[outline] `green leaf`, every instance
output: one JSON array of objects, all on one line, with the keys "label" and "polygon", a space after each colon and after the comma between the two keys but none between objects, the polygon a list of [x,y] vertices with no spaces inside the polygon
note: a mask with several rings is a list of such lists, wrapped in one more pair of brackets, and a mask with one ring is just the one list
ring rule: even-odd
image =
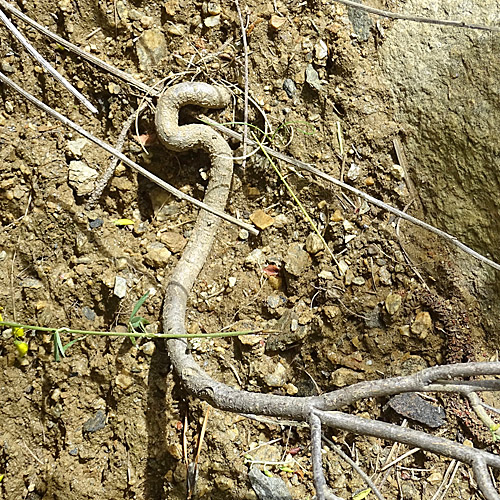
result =
[{"label": "green leaf", "polygon": [[59,333],[59,331],[55,331],[54,334],[54,357],[56,362],[60,362],[60,357],[65,357],[64,350]]},{"label": "green leaf", "polygon": [[119,219],[112,221],[113,224],[117,226],[121,226],[134,225],[135,223],[133,220],[124,218],[126,219]]},{"label": "green leaf", "polygon": [[371,488],[367,488],[353,495],[352,499],[355,500],[364,500],[371,492]]},{"label": "green leaf", "polygon": [[83,340],[86,337],[82,337],[75,339],[71,341],[64,345],[62,349],[64,354],[73,344],[74,344],[79,341]]},{"label": "green leaf", "polygon": [[130,321],[131,321],[136,314],[140,308],[144,303],[147,299],[149,295],[150,291],[148,290],[137,302],[134,307],[131,314]]}]

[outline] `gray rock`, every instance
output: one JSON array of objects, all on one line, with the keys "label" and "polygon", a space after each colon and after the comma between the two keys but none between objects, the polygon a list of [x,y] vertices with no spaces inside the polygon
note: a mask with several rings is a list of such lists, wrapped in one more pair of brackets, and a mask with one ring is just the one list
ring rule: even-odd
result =
[{"label": "gray rock", "polygon": [[289,245],[287,254],[284,260],[285,264],[285,270],[290,274],[294,276],[300,276],[311,264],[311,258],[307,252],[303,249],[303,245],[297,243],[293,243]]},{"label": "gray rock", "polygon": [[293,80],[292,80],[288,78],[284,80],[283,84],[283,88],[290,99],[294,98],[297,92],[297,88]]},{"label": "gray rock", "polygon": [[275,293],[267,297],[267,304],[270,309],[274,309],[278,308],[278,307],[286,304],[286,300],[287,300],[285,296],[279,293]]},{"label": "gray rock", "polygon": [[85,306],[82,308],[82,312],[84,316],[84,317],[90,321],[94,321],[96,317],[96,312],[87,306]]},{"label": "gray rock", "polygon": [[139,65],[141,70],[145,71],[155,66],[159,66],[161,62],[167,55],[167,46],[165,38],[161,30],[157,29],[149,29],[151,30],[146,30],[136,43],[136,50],[139,61]]},{"label": "gray rock", "polygon": [[43,287],[43,282],[35,278],[28,277],[23,279],[20,283],[21,287],[25,288],[38,289]]},{"label": "gray rock", "polygon": [[[356,34],[358,39],[362,41],[366,41],[369,39],[371,26],[372,26],[372,21],[368,13],[365,11],[348,6],[348,16],[351,23]],[[353,0],[358,3],[362,3],[361,0]]]},{"label": "gray rock", "polygon": [[250,482],[259,500],[293,500],[291,495],[282,479],[277,477],[269,477],[262,473],[259,469],[252,467],[249,472],[249,476]]},{"label": "gray rock", "polygon": [[[379,55],[385,79],[389,84],[399,122],[404,128],[416,132],[405,138],[403,146],[410,168],[409,176],[417,183],[416,189],[424,207],[427,222],[454,235],[484,255],[490,254],[498,263],[500,256],[500,219],[497,215],[500,211],[500,197],[495,194],[500,181],[500,112],[500,96],[497,83],[500,79],[500,66],[498,62],[498,39],[477,30],[447,30],[420,23],[396,23],[386,34]],[[465,286],[475,297],[480,296],[487,318],[485,322],[492,343],[499,342],[500,303],[498,293],[500,282],[490,270],[459,254],[459,259],[450,258],[462,269],[454,271],[457,277],[464,271],[463,280],[457,278],[455,284]],[[404,8],[416,15],[430,15],[435,18],[458,19],[469,22],[498,25],[499,19],[498,0],[465,3],[454,0],[408,0]]]},{"label": "gray rock", "polygon": [[287,350],[290,346],[303,340],[307,334],[307,325],[300,325],[298,321],[298,315],[291,309],[287,309],[279,319],[274,327],[279,333],[268,336],[266,343],[266,351],[272,351],[270,352]]},{"label": "gray rock", "polygon": [[312,65],[313,64],[308,64],[305,71],[306,82],[312,87],[319,91],[323,90],[319,76],[318,72],[316,71]]},{"label": "gray rock", "polygon": [[68,178],[69,185],[74,188],[78,196],[83,196],[93,191],[95,186],[95,182],[98,176],[98,171],[90,167],[84,161],[71,161],[69,165]]},{"label": "gray rock", "polygon": [[97,431],[105,427],[106,423],[106,413],[102,410],[97,410],[94,416],[88,419],[83,425],[83,433],[92,433]]},{"label": "gray rock", "polygon": [[443,408],[431,404],[415,393],[404,393],[392,397],[386,406],[391,408],[405,418],[409,418],[432,428],[437,428],[445,424],[445,412]]}]

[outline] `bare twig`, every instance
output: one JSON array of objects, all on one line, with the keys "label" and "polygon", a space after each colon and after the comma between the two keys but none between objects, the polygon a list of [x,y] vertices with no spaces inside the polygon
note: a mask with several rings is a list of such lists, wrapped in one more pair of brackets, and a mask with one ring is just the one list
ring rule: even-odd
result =
[{"label": "bare twig", "polygon": [[244,171],[246,164],[247,141],[248,139],[248,113],[249,91],[249,71],[248,50],[248,46],[246,33],[246,29],[239,3],[239,0],[235,0],[235,4],[240,22],[242,36],[242,40],[244,56],[244,91],[243,130],[243,139],[242,143],[243,149],[243,157],[244,157],[242,165]]},{"label": "bare twig", "polygon": [[[350,191],[369,202],[412,223],[421,227],[438,235],[450,243],[456,246],[466,253],[478,260],[500,271],[500,265],[475,251],[461,242],[454,236],[399,210],[392,206],[387,204],[376,198],[327,174],[307,163],[292,158],[267,146],[261,146],[269,155],[291,164],[301,169],[309,172],[342,188]],[[203,115],[202,121],[208,123],[216,129],[235,139],[242,140],[242,135],[224,126]],[[252,145],[258,144],[249,137],[248,142]]]},{"label": "bare twig", "polygon": [[[111,178],[113,176],[120,161],[118,157],[113,156],[110,163],[97,180],[95,186],[94,190],[89,197],[86,204],[86,209],[88,210],[92,209],[97,202],[101,197]],[[144,102],[138,109],[133,111],[124,123],[115,145],[115,149],[121,153],[126,139],[126,137],[128,132],[135,120],[146,106]]]},{"label": "bare twig", "polygon": [[47,71],[92,112],[94,113],[98,113],[98,109],[70,83],[45,60],[41,55],[27,40],[12,23],[2,10],[0,8],[0,19],[11,32],[14,36],[40,65]]},{"label": "bare twig", "polygon": [[382,10],[371,7],[349,0],[332,0],[356,9],[362,10],[380,16],[389,18],[437,25],[441,25],[462,28],[491,31],[500,31],[500,27],[474,24],[468,24],[462,21],[446,20],[441,20],[411,15],[400,14]]},{"label": "bare twig", "polygon": [[154,175],[143,167],[134,162],[102,140],[94,136],[78,125],[40,101],[20,87],[2,73],[0,71],[0,82],[4,83],[20,94],[32,103],[67,126],[76,131],[97,145],[118,158],[124,163],[181,200],[185,200],[200,208],[216,215],[221,218],[238,226],[242,227],[254,235],[259,233],[254,227],[239,220],[219,210],[217,210],[182,192]]}]

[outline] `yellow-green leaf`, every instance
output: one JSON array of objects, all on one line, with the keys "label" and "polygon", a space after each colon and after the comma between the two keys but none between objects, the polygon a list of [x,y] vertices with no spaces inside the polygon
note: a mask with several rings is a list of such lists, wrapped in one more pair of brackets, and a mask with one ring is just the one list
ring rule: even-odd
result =
[{"label": "yellow-green leaf", "polygon": [[15,327],[13,330],[13,334],[14,336],[19,338],[20,337],[24,337],[24,329],[20,327]]},{"label": "yellow-green leaf", "polygon": [[0,312],[0,322],[3,322],[3,318]]},{"label": "yellow-green leaf", "polygon": [[273,475],[269,470],[265,469],[264,468],[263,473],[268,477],[273,477]]},{"label": "yellow-green leaf", "polygon": [[17,352],[19,357],[21,357],[25,356],[28,350],[28,345],[26,342],[20,341],[15,341],[14,343],[16,347]]},{"label": "yellow-green leaf", "polygon": [[113,221],[113,224],[117,226],[121,226],[134,225],[135,223],[133,220],[129,219],[118,219]]},{"label": "yellow-green leaf", "polygon": [[352,497],[353,499],[354,500],[362,500],[366,498],[371,492],[371,488],[367,488],[357,493]]},{"label": "yellow-green leaf", "polygon": [[0,474],[0,482],[3,480],[4,476],[4,474]]}]

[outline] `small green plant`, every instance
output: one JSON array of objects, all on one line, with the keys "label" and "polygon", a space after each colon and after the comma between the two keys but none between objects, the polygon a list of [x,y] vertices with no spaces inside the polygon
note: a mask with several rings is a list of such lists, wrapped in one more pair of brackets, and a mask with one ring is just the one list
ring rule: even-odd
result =
[{"label": "small green plant", "polygon": [[[140,316],[137,316],[137,313],[149,296],[149,289],[137,302],[134,307],[128,322],[128,329],[129,333],[146,333],[145,326],[149,324],[148,320]],[[129,337],[133,345],[135,345],[136,341],[134,337]]]},{"label": "small green plant", "polygon": [[[26,355],[29,347],[27,342],[23,339],[26,331],[53,333],[53,345],[54,359],[59,362],[62,358],[66,357],[66,352],[70,347],[88,336],[128,337],[135,346],[136,339],[141,338],[156,339],[161,338],[165,339],[178,338],[209,338],[232,337],[245,335],[274,333],[274,330],[265,330],[261,329],[251,330],[221,332],[202,334],[178,334],[146,333],[145,326],[149,323],[147,319],[137,315],[140,308],[148,298],[150,292],[146,292],[135,304],[128,322],[128,332],[116,332],[110,331],[106,332],[82,330],[63,327],[59,328],[22,324],[17,322],[5,321],[0,313],[0,327],[12,328],[12,333],[18,357],[22,357]],[[71,335],[75,334],[80,336],[63,345],[61,337],[62,333]]]}]

